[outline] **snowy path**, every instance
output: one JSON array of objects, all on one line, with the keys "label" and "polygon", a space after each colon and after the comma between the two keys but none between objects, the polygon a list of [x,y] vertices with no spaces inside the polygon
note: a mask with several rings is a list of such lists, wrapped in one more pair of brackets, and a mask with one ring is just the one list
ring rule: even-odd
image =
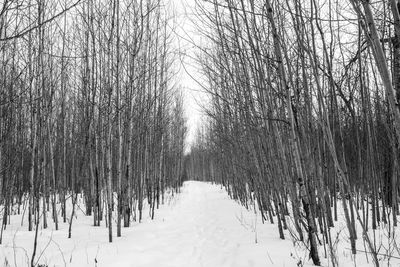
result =
[{"label": "snowy path", "polygon": [[[130,266],[134,267],[157,266],[202,266],[206,267],[243,266],[295,266],[300,258],[306,258],[307,254],[291,256],[294,251],[292,242],[287,240],[279,240],[276,225],[266,224],[261,224],[261,219],[252,212],[247,211],[237,203],[230,199],[225,191],[218,186],[199,182],[186,182],[180,194],[171,199],[169,204],[163,205],[157,213],[154,222],[146,218],[142,224],[135,224],[129,228],[122,228],[122,238],[114,237],[113,244],[107,243],[107,231],[104,226],[100,227],[91,226],[92,218],[78,214],[78,219],[74,222],[72,239],[67,239],[67,224],[62,225],[59,231],[44,230],[40,231],[39,244],[42,250],[48,245],[39,262],[54,266]],[[24,227],[5,231],[5,244],[0,253],[0,264],[4,262],[6,257],[10,266],[14,266],[14,250],[16,254],[15,260],[18,266],[25,266],[27,261],[24,250],[30,255],[33,237],[33,233],[28,233]],[[257,243],[255,243],[254,223],[257,219]],[[13,237],[14,233],[16,247],[25,247],[13,249]]]},{"label": "snowy path", "polygon": [[[127,244],[116,244],[122,259],[109,261],[107,256],[105,267],[112,262],[114,266],[207,266],[211,267],[226,266],[271,266],[272,262],[278,266],[284,266],[283,262],[290,262],[295,265],[295,261],[289,259],[289,249],[278,250],[276,246],[293,247],[292,242],[278,240],[276,226],[267,224],[258,227],[268,227],[271,236],[267,237],[263,236],[258,239],[265,239],[256,245],[254,229],[249,225],[254,225],[255,217],[254,213],[249,212],[229,198],[226,192],[218,186],[199,182],[186,182],[181,194],[177,196],[176,202],[168,207],[164,207],[157,215],[157,220],[138,225],[136,229],[130,233]],[[275,251],[275,255],[268,257],[267,248]],[[272,241],[267,245],[264,241]],[[99,262],[103,261],[100,257]]]}]

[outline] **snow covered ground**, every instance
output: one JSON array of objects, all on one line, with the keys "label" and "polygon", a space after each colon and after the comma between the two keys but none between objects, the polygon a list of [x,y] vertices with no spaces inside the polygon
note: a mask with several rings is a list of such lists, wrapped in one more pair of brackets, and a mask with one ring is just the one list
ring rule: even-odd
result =
[{"label": "snow covered ground", "polygon": [[[122,228],[122,237],[118,238],[114,236],[114,243],[108,243],[107,229],[104,224],[100,227],[92,227],[92,217],[84,216],[80,210],[73,224],[71,240],[67,238],[68,224],[61,224],[59,231],[52,231],[53,224],[49,220],[49,229],[39,231],[39,249],[37,255],[38,263],[50,266],[123,266],[141,267],[150,266],[186,266],[223,267],[282,266],[313,266],[308,260],[308,253],[303,246],[296,245],[290,238],[289,232],[285,232],[287,240],[279,240],[277,225],[268,223],[262,224],[260,216],[244,208],[229,198],[224,189],[217,185],[192,181],[185,182],[181,193],[171,198],[157,211],[155,220],[150,220],[145,212],[145,218],[141,224],[135,223],[129,228]],[[19,266],[27,266],[32,252],[34,232],[28,232],[26,225],[20,226],[21,216],[12,216],[12,225],[4,232],[4,244],[0,246],[0,265]],[[338,255],[340,266],[354,266],[350,250],[346,250],[347,242],[339,243]],[[359,253],[356,258],[357,266],[372,266],[371,261],[367,262],[364,253]],[[391,259],[390,266],[400,266],[400,260]],[[323,266],[330,266],[329,261],[322,259]],[[319,254],[323,259],[323,247]]]}]

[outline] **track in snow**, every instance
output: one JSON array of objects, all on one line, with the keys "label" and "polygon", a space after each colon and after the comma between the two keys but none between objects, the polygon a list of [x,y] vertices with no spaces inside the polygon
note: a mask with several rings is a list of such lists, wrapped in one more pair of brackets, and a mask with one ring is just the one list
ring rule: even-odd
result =
[{"label": "track in snow", "polygon": [[[39,262],[52,266],[125,266],[140,267],[171,266],[177,267],[190,266],[219,267],[250,266],[295,266],[300,258],[307,258],[307,253],[303,251],[300,255],[296,255],[292,242],[278,239],[277,226],[267,223],[263,225],[260,217],[253,212],[247,211],[237,203],[229,198],[226,192],[219,186],[208,183],[190,181],[184,183],[181,193],[177,195],[160,208],[154,221],[147,219],[142,223],[122,229],[122,238],[114,237],[114,242],[110,244],[107,240],[107,230],[103,223],[102,227],[91,227],[92,218],[79,214],[73,225],[72,234],[72,239],[66,239],[68,226],[63,224],[59,231],[44,230],[40,231],[39,242],[40,252],[47,246]],[[22,228],[16,226],[20,223],[16,217],[13,230],[7,229],[5,233],[5,246],[0,249],[0,265],[4,262],[5,256],[12,267],[14,263],[14,250],[16,254],[16,261],[18,266],[25,266],[27,261],[26,254],[30,256],[34,233],[26,232],[26,225]],[[12,248],[15,233],[15,249]],[[257,244],[255,240],[255,232],[257,232]]]}]

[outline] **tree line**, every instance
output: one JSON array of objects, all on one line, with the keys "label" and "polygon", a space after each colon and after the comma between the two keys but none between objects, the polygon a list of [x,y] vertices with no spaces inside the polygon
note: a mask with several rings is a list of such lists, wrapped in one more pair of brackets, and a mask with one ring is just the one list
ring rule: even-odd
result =
[{"label": "tree line", "polygon": [[[175,55],[172,14],[161,0],[116,0],[102,1],[92,0],[62,1],[40,0],[3,0],[0,5],[0,184],[1,228],[0,241],[13,214],[22,214],[22,223],[31,231],[35,230],[35,245],[39,227],[47,228],[51,222],[57,231],[61,223],[69,223],[69,238],[78,199],[83,198],[85,203],[84,212],[93,218],[93,226],[100,226],[104,220],[108,228],[109,242],[113,240],[113,211],[116,219],[116,236],[121,236],[121,226],[128,227],[133,220],[141,221],[143,208],[147,203],[151,219],[164,198],[166,190],[178,191],[184,178],[183,165],[184,141],[186,131],[181,90],[175,80]],[[33,251],[32,266],[36,255]]]},{"label": "tree line", "polygon": [[[205,105],[206,122],[198,133],[197,140],[186,160],[188,175],[195,179],[218,182],[225,186],[230,196],[246,206],[256,205],[262,215],[263,221],[277,222],[279,237],[285,239],[285,229],[292,227],[291,236],[305,244],[315,265],[321,265],[321,249],[333,266],[339,266],[332,231],[342,210],[353,255],[358,251],[356,240],[363,240],[367,252],[375,266],[379,266],[378,254],[381,246],[376,241],[374,231],[382,224],[387,226],[389,239],[396,242],[395,229],[398,223],[399,208],[400,74],[400,21],[398,1],[336,0],[321,1],[231,0],[217,1],[197,1],[195,13],[205,26],[199,30],[208,42],[198,46],[199,56],[195,59],[202,69],[204,89],[210,102]],[[357,229],[361,229],[362,236],[358,236]]]}]

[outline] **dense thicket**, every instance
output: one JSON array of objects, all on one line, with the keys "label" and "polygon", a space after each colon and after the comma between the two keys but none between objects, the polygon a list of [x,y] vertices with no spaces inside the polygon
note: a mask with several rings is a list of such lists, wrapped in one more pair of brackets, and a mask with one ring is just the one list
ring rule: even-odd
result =
[{"label": "dense thicket", "polygon": [[[383,1],[351,0],[347,1],[330,0],[326,1],[225,0],[221,1],[199,1],[197,7],[198,17],[208,26],[200,29],[210,43],[200,47],[198,62],[202,67],[210,103],[207,109],[207,124],[199,133],[197,144],[192,149],[188,159],[188,173],[196,179],[213,181],[224,184],[230,195],[247,206],[254,200],[265,220],[277,221],[280,238],[286,238],[283,229],[287,229],[289,214],[295,228],[297,240],[305,240],[314,264],[320,265],[319,245],[326,247],[333,266],[337,265],[330,229],[338,218],[338,204],[343,211],[352,252],[357,253],[356,238],[362,239],[376,266],[379,265],[377,254],[381,246],[375,243],[375,235],[370,235],[369,229],[376,229],[378,224],[389,224],[389,238],[395,239],[392,227],[396,227],[399,210],[399,161],[400,121],[399,108],[400,92],[399,65],[400,29],[399,4],[397,0]],[[356,225],[362,229],[363,236],[357,236]]]},{"label": "dense thicket", "polygon": [[[98,227],[105,218],[109,231],[109,241],[112,241],[113,210],[116,209],[117,236],[121,236],[121,224],[128,226],[132,220],[141,220],[144,201],[148,202],[152,218],[157,207],[164,199],[164,192],[169,188],[178,189],[182,182],[183,158],[185,131],[182,97],[173,81],[174,70],[173,25],[163,2],[159,0],[107,1],[86,0],[68,1],[36,0],[2,0],[0,4],[0,198],[2,221],[2,234],[12,214],[26,212],[28,230],[38,229],[40,223],[45,229],[53,220],[56,230],[61,222],[69,222],[69,237],[78,194],[85,199],[86,215],[93,215],[93,224]],[[72,200],[72,214],[66,208],[66,199]]]}]

